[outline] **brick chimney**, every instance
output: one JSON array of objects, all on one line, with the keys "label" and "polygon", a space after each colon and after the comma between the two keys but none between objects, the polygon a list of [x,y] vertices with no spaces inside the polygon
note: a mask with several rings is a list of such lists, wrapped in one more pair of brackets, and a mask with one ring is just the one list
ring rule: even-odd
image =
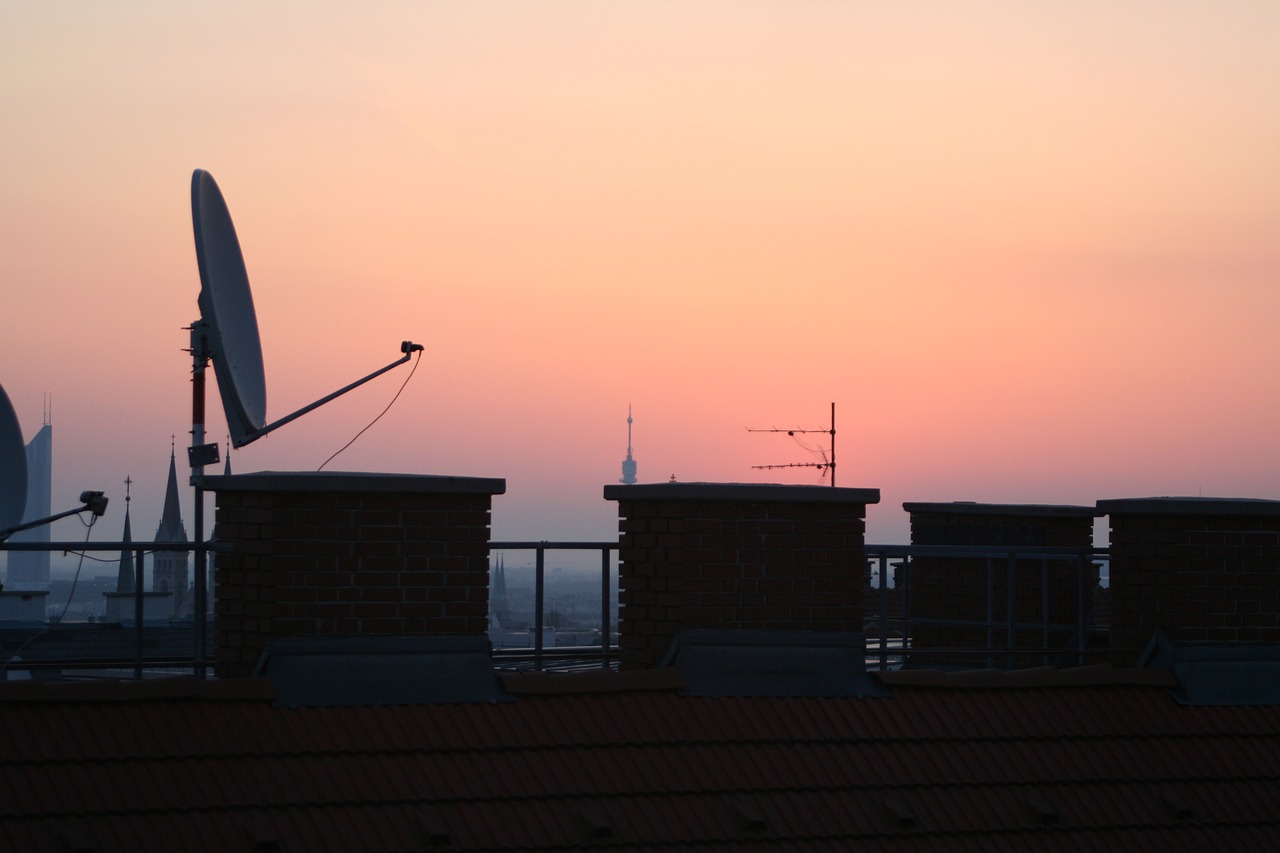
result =
[{"label": "brick chimney", "polygon": [[860,631],[867,570],[864,546],[866,505],[879,502],[879,490],[829,487],[696,483],[605,486],[604,497],[619,503],[620,531],[619,595],[620,658],[623,669],[655,666],[681,628],[716,628],[831,631]]},{"label": "brick chimney", "polygon": [[1110,586],[1112,601],[1111,662],[1117,665],[1133,665],[1158,627],[1175,643],[1196,644],[1280,643],[1280,501],[1197,497],[1157,497],[1097,501],[1098,509],[1110,517]]},{"label": "brick chimney", "polygon": [[204,477],[204,487],[217,495],[215,538],[227,549],[215,555],[217,677],[249,676],[269,638],[333,635],[485,634],[487,628],[489,529],[492,496],[506,491],[504,479],[368,473],[260,473]]}]

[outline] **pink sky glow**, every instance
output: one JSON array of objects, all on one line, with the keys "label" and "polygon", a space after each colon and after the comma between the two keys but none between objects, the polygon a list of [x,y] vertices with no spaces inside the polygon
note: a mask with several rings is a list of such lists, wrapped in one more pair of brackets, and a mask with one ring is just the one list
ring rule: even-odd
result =
[{"label": "pink sky glow", "polygon": [[[328,468],[507,478],[509,493],[494,499],[495,538],[612,539],[617,511],[600,490],[619,479],[631,403],[640,480],[823,483],[812,469],[754,470],[756,464],[812,461],[785,437],[748,434],[746,427],[824,427],[838,404],[838,485],[881,489],[868,520],[870,542],[906,542],[905,500],[1092,504],[1096,499],[1171,494],[1279,498],[1280,255],[1280,5],[1271,2],[951,3],[790,2],[64,3],[0,3],[0,282],[0,376],[29,438],[39,426],[44,392],[53,392],[54,510],[69,508],[82,488],[104,489],[113,500],[95,538],[119,538],[125,476],[134,478],[133,531],[149,537],[158,522],[171,435],[183,461],[190,427],[190,359],[183,351],[199,288],[188,197],[192,169],[212,172],[231,207],[253,285],[267,368],[269,419],[277,418],[394,359],[404,338],[427,346],[420,368],[394,408]],[[403,367],[232,455],[235,471],[314,469],[380,412],[408,373]],[[209,439],[225,439],[220,405],[210,389]],[[80,526],[64,520],[54,538],[80,538]]]}]

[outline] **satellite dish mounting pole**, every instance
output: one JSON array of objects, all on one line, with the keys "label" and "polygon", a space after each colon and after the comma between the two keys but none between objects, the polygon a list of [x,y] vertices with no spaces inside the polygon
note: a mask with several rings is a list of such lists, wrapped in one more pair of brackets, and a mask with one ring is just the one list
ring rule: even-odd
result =
[{"label": "satellite dish mounting pole", "polygon": [[[206,323],[201,319],[191,324],[192,384],[192,442],[188,454],[191,470],[190,481],[194,488],[194,537],[196,545],[194,556],[194,572],[195,576],[193,610],[194,633],[193,674],[198,680],[206,677],[205,657],[206,643],[205,633],[207,602],[207,551],[204,540],[204,491],[202,487],[204,468],[208,460],[207,446],[205,442],[205,373],[210,357],[206,332]],[[216,463],[217,447],[215,443],[213,451]]]}]

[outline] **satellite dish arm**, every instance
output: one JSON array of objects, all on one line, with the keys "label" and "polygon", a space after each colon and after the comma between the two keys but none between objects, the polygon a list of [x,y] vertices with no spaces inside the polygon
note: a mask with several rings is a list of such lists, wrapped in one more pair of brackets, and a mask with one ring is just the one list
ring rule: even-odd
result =
[{"label": "satellite dish arm", "polygon": [[403,356],[399,359],[348,385],[284,417],[253,431],[240,446],[247,444],[263,436],[313,410],[400,365],[407,363],[411,358],[413,353],[422,351],[424,346],[405,340],[401,345]]},{"label": "satellite dish arm", "polygon": [[85,491],[79,496],[83,506],[55,514],[51,516],[26,522],[0,531],[0,543],[14,533],[45,525],[62,518],[88,511],[96,517],[101,517],[105,512],[109,499],[100,491]]}]

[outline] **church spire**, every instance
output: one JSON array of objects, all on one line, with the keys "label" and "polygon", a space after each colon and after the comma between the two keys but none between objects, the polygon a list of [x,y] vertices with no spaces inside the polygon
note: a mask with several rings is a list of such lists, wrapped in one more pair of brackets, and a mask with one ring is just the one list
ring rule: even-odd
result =
[{"label": "church spire", "polygon": [[[185,551],[168,551],[158,548],[152,556],[152,591],[172,594],[171,618],[183,618],[190,601],[189,594],[189,554]],[[187,542],[188,538],[182,521],[173,442],[171,438],[171,451],[167,485],[161,519],[155,537],[155,542]]]},{"label": "church spire", "polygon": [[156,541],[175,542],[188,542],[181,515],[174,448],[171,439],[171,455],[165,496],[161,520],[155,536]]},{"label": "church spire", "polygon": [[125,482],[126,488],[124,525],[121,542],[126,546],[121,550],[116,588],[116,593],[132,593],[135,589],[134,553],[128,546],[131,542],[131,529],[129,509],[131,498],[130,492],[132,480],[131,476],[127,476]]}]

